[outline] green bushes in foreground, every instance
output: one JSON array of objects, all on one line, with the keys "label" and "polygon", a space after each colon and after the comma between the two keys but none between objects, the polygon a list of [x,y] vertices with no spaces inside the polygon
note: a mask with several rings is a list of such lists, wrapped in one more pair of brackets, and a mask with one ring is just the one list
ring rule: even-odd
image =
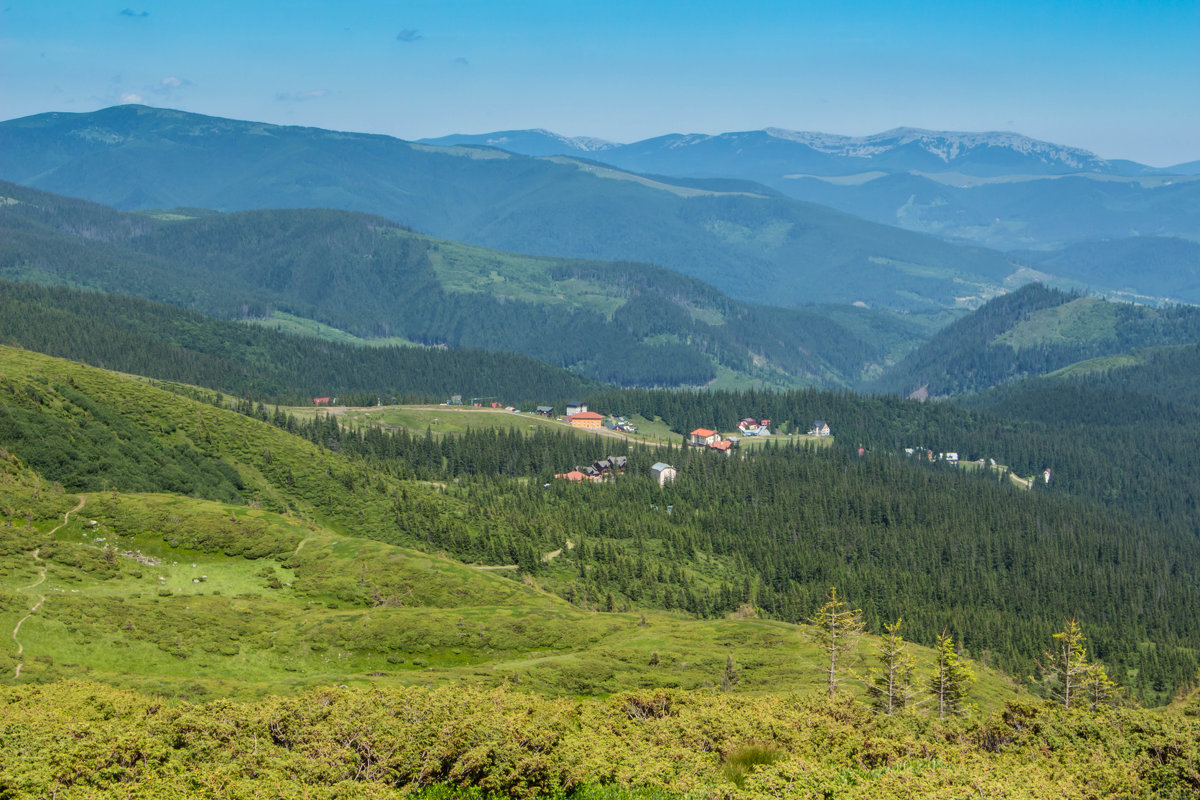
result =
[{"label": "green bushes in foreground", "polygon": [[1087,714],[1036,703],[1013,703],[984,720],[939,722],[923,716],[884,717],[847,698],[750,698],[707,692],[620,694],[601,701],[544,698],[508,690],[461,687],[384,691],[322,690],[252,702],[166,705],[147,696],[93,684],[61,684],[0,689],[0,798],[103,797],[325,798],[575,796],[593,798],[684,796],[733,798],[788,797],[886,798],[891,797],[1193,797],[1200,789],[1200,720],[1194,715],[1123,709]]}]

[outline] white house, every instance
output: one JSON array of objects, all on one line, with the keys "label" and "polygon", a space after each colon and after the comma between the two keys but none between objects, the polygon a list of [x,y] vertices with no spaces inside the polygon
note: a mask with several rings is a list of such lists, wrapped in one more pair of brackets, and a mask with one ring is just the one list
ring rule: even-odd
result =
[{"label": "white house", "polygon": [[664,486],[668,482],[673,482],[677,476],[677,472],[675,468],[662,462],[657,462],[650,468],[660,486]]}]

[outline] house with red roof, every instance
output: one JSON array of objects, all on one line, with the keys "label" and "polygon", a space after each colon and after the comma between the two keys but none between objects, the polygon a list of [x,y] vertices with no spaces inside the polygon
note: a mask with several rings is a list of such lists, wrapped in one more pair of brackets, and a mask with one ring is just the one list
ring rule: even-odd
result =
[{"label": "house with red roof", "polygon": [[698,428],[689,433],[689,443],[694,446],[698,446],[703,447],[708,446],[721,439],[720,434],[713,430],[702,428]]}]

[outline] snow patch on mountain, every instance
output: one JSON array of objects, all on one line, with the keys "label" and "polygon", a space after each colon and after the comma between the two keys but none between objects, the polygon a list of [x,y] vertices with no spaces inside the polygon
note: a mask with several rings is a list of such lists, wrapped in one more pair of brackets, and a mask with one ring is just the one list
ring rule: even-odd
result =
[{"label": "snow patch on mountain", "polygon": [[[586,152],[597,152],[607,150],[618,146],[620,144],[594,137],[581,136],[577,137],[569,137],[544,129],[539,128],[528,131],[531,133],[536,134],[558,141],[571,148]],[[493,143],[489,139],[489,144]]]},{"label": "snow patch on mountain", "polygon": [[997,148],[1037,159],[1046,164],[1059,165],[1083,171],[1101,171],[1109,166],[1107,161],[1086,150],[1045,142],[1012,132],[946,132],[909,128],[898,128],[869,136],[857,137],[815,132],[804,132],[768,127],[763,132],[772,137],[802,144],[820,152],[835,156],[869,158],[915,143],[922,149],[948,164],[980,148]]}]

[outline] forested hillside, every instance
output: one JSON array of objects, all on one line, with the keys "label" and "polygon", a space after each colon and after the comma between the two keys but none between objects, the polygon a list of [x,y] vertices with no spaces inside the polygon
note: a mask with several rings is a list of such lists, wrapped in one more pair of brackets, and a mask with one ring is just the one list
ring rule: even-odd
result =
[{"label": "forested hillside", "polygon": [[149,298],[224,318],[268,318],[276,311],[314,320],[364,338],[398,337],[423,344],[520,353],[610,383],[630,385],[699,385],[713,380],[719,369],[771,385],[846,385],[875,372],[914,344],[922,326],[864,309],[851,314],[854,331],[817,310],[756,307],[731,300],[704,283],[649,265],[523,257],[429,239],[375,216],[332,211],[267,211],[222,215],[183,212],[150,216],[130,214],[9,184],[3,191],[12,201],[0,208],[0,276],[16,280],[68,285]]},{"label": "forested hillside", "polygon": [[[629,448],[627,474],[610,483],[577,485],[551,479],[553,474],[612,451],[612,443],[553,435],[479,434],[441,438],[373,430],[348,433],[330,416],[305,423],[243,403],[241,416],[65,362],[5,350],[6,396],[0,445],[69,490],[119,489],[187,492],[310,516],[333,529],[497,566],[511,565],[578,606],[606,610],[655,608],[717,618],[745,606],[791,622],[804,620],[832,584],[856,599],[873,631],[901,616],[913,641],[931,645],[946,626],[976,658],[1025,676],[1046,641],[1072,611],[1087,621],[1096,656],[1141,697],[1159,703],[1194,674],[1198,619],[1189,612],[1200,555],[1193,522],[1181,504],[1177,481],[1147,478],[1128,492],[1146,497],[1145,505],[1115,497],[1091,499],[1099,487],[1088,468],[1104,451],[1074,430],[1007,422],[942,407],[811,393],[782,396],[796,414],[822,413],[849,445],[818,451],[787,443],[732,459],[694,449]],[[1057,459],[1052,487],[1029,493],[990,476],[919,463],[883,446],[886,440],[909,441],[915,428],[962,434],[964,457],[974,446],[1019,462],[1018,445]],[[626,393],[592,398],[648,413],[653,400],[685,403],[679,410],[719,421],[718,408],[765,408],[769,395]],[[656,460],[676,464],[680,478],[660,489],[648,473]],[[1111,430],[1112,471],[1127,465],[1114,455],[1131,442]],[[1186,464],[1197,443],[1181,438],[1177,457]],[[172,467],[145,453],[177,453]],[[74,456],[82,438],[94,443],[83,459]],[[1159,467],[1168,470],[1176,457],[1164,451]],[[872,449],[861,457],[853,449],[860,440]],[[558,551],[552,562],[538,555]]]},{"label": "forested hillside", "polygon": [[1139,348],[1200,342],[1200,310],[1192,306],[1169,306],[1158,308],[1102,300],[1053,290],[1036,283],[996,299],[944,328],[877,379],[867,384],[869,390],[935,398],[977,392],[1015,379],[1046,374],[1077,362],[1101,356],[1123,354]]},{"label": "forested hillside", "polygon": [[443,402],[452,395],[501,397],[510,403],[540,404],[561,402],[597,388],[596,383],[524,356],[470,350],[395,346],[363,347],[280,333],[269,327],[213,319],[194,312],[143,300],[59,287],[44,287],[0,281],[0,342],[111,369],[159,379],[212,388],[241,397],[298,405],[317,397],[335,397],[345,404],[369,405],[378,402]]},{"label": "forested hillside", "polygon": [[1200,303],[1200,241],[1166,236],[1143,235],[1121,239],[1106,238],[1078,243],[1053,251],[1023,251],[1020,257],[1046,271],[1091,287],[1106,287],[1123,292],[1124,296],[1136,301],[1147,295],[1188,303]]}]

